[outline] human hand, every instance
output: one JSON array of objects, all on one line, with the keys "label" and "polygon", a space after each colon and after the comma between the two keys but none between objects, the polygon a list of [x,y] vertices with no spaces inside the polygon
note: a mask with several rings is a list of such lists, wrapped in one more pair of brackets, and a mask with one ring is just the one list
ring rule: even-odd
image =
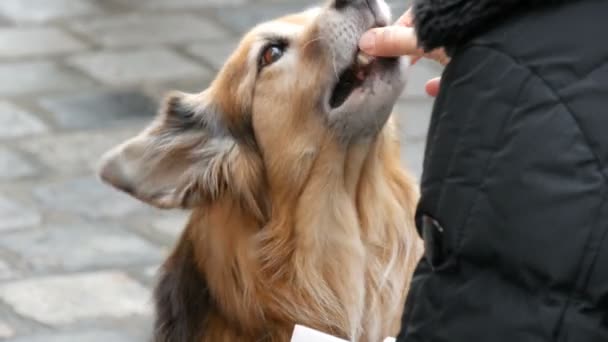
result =
[{"label": "human hand", "polygon": [[[413,20],[411,8],[396,21],[394,25],[380,28],[375,28],[370,30],[363,35],[359,43],[359,48],[364,52],[370,55],[383,57],[408,56],[412,57],[412,65],[422,57],[433,59],[445,66],[449,62],[449,58],[443,49],[439,49],[426,53],[418,47],[418,43],[416,34],[413,28]],[[427,93],[432,96],[437,96],[439,91],[440,79],[436,78],[427,82],[426,87]]]}]

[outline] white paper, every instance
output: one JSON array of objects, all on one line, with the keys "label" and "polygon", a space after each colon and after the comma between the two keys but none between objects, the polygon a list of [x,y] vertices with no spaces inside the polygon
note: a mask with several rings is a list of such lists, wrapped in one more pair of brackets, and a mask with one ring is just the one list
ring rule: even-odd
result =
[{"label": "white paper", "polygon": [[291,342],[349,342],[332,336],[300,325],[296,325],[292,337]]},{"label": "white paper", "polygon": [[[348,341],[320,332],[316,330],[305,327],[304,326],[296,325],[292,337],[291,342],[348,342]],[[395,338],[388,338],[383,341],[386,342],[396,342]]]}]

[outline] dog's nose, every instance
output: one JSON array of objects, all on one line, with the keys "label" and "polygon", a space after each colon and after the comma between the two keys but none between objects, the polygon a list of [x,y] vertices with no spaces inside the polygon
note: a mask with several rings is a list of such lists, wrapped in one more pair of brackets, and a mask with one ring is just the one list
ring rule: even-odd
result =
[{"label": "dog's nose", "polygon": [[376,21],[375,26],[384,26],[388,25],[390,18],[390,11],[385,1],[383,0],[332,0],[334,8],[339,10],[347,8],[354,8],[360,10],[366,11],[370,11],[374,16]]},{"label": "dog's nose", "polygon": [[334,7],[337,9],[341,9],[345,7],[350,6],[366,5],[367,0],[334,0]]}]

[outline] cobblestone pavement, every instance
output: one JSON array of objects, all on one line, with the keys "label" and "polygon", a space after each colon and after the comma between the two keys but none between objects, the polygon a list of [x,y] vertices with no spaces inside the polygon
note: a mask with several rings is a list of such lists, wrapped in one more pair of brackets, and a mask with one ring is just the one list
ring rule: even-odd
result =
[{"label": "cobblestone pavement", "polygon": [[[153,210],[99,183],[93,173],[98,157],[107,149],[138,131],[153,117],[160,95],[171,89],[190,91],[203,90],[243,31],[263,19],[298,10],[311,4],[304,0],[0,0],[0,339],[15,342],[103,342],[144,341],[149,337],[151,317],[151,290],[158,265],[167,253],[184,223],[185,213]],[[439,68],[422,62],[414,68],[406,94],[396,107],[402,123],[405,162],[416,174],[420,173],[421,157],[432,101],[423,94],[423,81],[439,72]],[[400,13],[407,5],[394,6]]]}]

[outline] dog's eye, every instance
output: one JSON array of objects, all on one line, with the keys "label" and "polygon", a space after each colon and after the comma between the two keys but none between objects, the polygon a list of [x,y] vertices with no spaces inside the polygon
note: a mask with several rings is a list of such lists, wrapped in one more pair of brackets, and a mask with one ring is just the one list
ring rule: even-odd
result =
[{"label": "dog's eye", "polygon": [[276,45],[271,45],[265,48],[262,53],[261,57],[260,64],[262,68],[274,63],[280,59],[283,56],[284,52],[284,46],[274,44]]}]

